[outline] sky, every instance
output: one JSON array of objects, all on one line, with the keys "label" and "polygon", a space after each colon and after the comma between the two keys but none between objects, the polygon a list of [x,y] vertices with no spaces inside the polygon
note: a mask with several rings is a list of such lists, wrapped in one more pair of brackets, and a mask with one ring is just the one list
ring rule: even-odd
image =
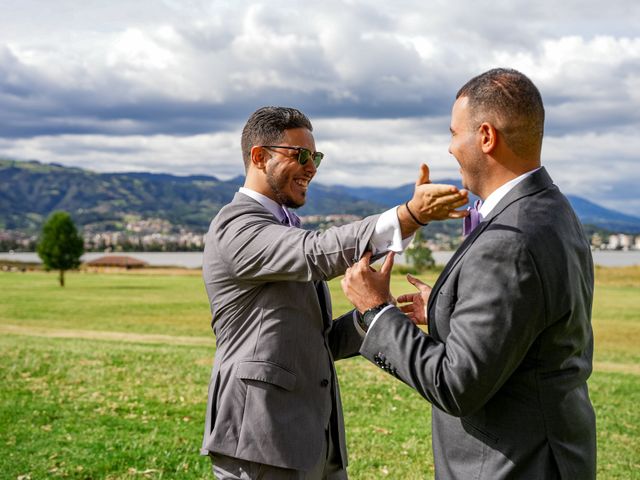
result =
[{"label": "sky", "polygon": [[432,181],[459,177],[458,164],[448,152],[450,111],[457,90],[472,77],[494,67],[516,68],[531,78],[540,90],[547,109],[542,161],[561,190],[639,217],[640,205],[640,3],[635,0],[537,0],[493,0],[299,1],[135,0],[0,0],[0,157],[56,163],[102,172],[143,171],[181,175],[204,174],[226,179],[243,174],[239,133],[250,114],[263,105],[280,105],[301,108],[312,120],[317,149],[326,154],[315,181],[326,184],[393,186],[414,182],[421,162],[430,165]]}]

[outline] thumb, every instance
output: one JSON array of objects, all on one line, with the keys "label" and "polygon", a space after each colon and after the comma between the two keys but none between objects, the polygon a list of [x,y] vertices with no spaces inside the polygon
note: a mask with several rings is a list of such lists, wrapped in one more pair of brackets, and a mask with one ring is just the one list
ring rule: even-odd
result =
[{"label": "thumb", "polygon": [[383,264],[380,271],[383,275],[389,275],[391,271],[393,266],[395,253],[391,250],[387,255]]},{"label": "thumb", "polygon": [[420,171],[418,179],[416,182],[416,186],[420,185],[425,184],[431,183],[430,178],[430,173],[429,169],[427,165],[423,163],[420,167]]},{"label": "thumb", "polygon": [[407,280],[419,290],[421,290],[425,287],[429,286],[417,278],[409,274],[407,274]]},{"label": "thumb", "polygon": [[368,271],[370,268],[370,260],[372,255],[372,251],[366,251],[358,262],[359,269],[360,268],[364,268],[365,271]]}]

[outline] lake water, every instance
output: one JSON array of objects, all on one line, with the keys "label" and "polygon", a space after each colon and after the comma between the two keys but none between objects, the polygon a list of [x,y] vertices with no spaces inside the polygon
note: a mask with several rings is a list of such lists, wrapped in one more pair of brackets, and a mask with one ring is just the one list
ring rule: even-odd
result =
[{"label": "lake water", "polygon": [[[125,255],[145,261],[151,266],[194,268],[202,268],[202,252],[125,252],[123,253],[114,253],[114,255]],[[633,250],[629,251],[593,251],[594,264],[604,266],[623,266],[640,265],[640,250]],[[31,262],[41,263],[36,253],[20,253],[0,252],[0,260],[8,260],[20,262]],[[444,265],[450,259],[454,252],[448,251],[438,251],[432,253],[437,264]],[[105,255],[104,253],[93,252],[85,254],[81,257],[82,261],[90,261]],[[396,263],[406,263],[400,254],[396,258]]]}]

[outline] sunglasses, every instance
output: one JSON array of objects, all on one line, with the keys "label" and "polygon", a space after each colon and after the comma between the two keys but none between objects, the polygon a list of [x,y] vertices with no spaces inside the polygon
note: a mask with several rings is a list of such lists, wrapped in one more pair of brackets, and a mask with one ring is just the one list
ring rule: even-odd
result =
[{"label": "sunglasses", "polygon": [[299,147],[279,146],[265,145],[261,148],[272,149],[280,149],[297,150],[297,160],[300,165],[304,165],[311,159],[316,169],[320,164],[324,156],[323,152],[312,152],[305,148]]}]

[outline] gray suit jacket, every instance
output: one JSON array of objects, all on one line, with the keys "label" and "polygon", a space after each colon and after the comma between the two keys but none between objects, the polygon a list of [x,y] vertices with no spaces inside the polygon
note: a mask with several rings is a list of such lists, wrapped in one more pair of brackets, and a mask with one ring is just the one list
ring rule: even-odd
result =
[{"label": "gray suit jacket", "polygon": [[357,355],[362,339],[355,327],[351,312],[332,322],[330,295],[324,281],[344,273],[347,268],[366,251],[378,217],[374,216],[321,233],[283,226],[261,204],[238,192],[231,203],[225,206],[213,220],[205,242],[203,274],[212,312],[212,323],[217,345],[210,385],[202,453],[214,452],[246,460],[297,470],[309,470],[318,460],[333,411],[332,431],[339,446],[343,465],[347,464],[342,410],[333,360]]},{"label": "gray suit jacket", "polygon": [[430,329],[428,336],[416,327],[397,309],[393,308],[384,313],[369,330],[361,349],[361,353],[415,389],[432,404],[433,451],[437,479],[595,479],[596,450],[595,419],[586,384],[592,369],[593,338],[590,320],[593,290],[593,265],[589,246],[580,224],[568,202],[553,183],[545,170],[541,169],[524,180],[503,198],[491,213],[463,243],[440,275],[431,293],[428,306]]}]

